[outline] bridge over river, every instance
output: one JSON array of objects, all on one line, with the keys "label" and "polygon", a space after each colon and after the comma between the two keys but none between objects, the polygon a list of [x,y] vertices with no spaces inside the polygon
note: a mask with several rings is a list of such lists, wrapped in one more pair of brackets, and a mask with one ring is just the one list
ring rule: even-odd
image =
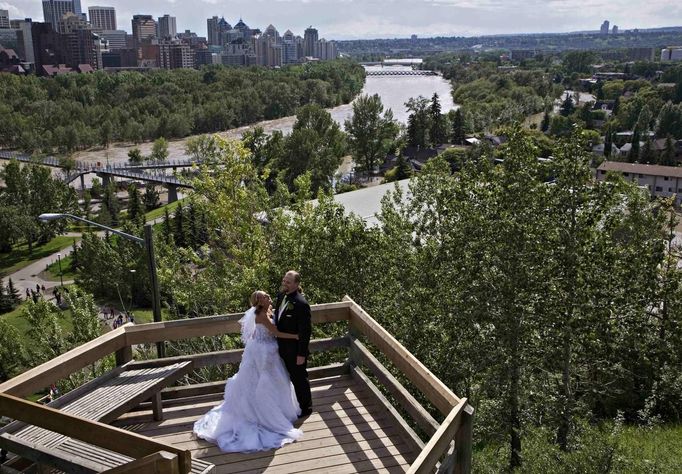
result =
[{"label": "bridge over river", "polygon": [[85,187],[83,181],[85,174],[94,173],[103,180],[105,187],[111,178],[119,177],[166,186],[168,190],[169,203],[177,200],[177,188],[193,188],[193,185],[179,179],[175,176],[166,174],[157,170],[194,167],[201,164],[202,160],[185,159],[161,161],[153,161],[136,164],[123,163],[102,165],[79,161],[74,161],[68,170],[59,159],[53,156],[39,157],[8,151],[0,151],[0,160],[7,160],[16,159],[21,162],[38,164],[63,170],[65,174],[64,181],[69,184],[79,178],[81,179],[81,187]]},{"label": "bridge over river", "polygon": [[436,76],[439,74],[435,71],[423,70],[412,70],[398,69],[387,68],[379,70],[370,70],[366,71],[366,76]]}]

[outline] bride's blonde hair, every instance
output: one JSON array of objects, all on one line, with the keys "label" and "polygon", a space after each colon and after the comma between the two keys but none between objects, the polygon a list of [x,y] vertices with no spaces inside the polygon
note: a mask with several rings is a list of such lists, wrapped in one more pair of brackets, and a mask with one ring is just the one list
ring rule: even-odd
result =
[{"label": "bride's blonde hair", "polygon": [[252,307],[257,307],[258,305],[258,301],[261,296],[267,296],[267,293],[261,290],[255,290],[251,295],[249,299],[249,301]]}]

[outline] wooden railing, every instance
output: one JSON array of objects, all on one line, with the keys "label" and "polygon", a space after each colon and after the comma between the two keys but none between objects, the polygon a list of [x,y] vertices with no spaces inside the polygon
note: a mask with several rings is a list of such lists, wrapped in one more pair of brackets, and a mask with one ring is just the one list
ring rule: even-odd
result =
[{"label": "wooden railing", "polygon": [[[348,347],[349,357],[346,363],[311,369],[311,377],[348,373],[371,391],[385,404],[393,418],[409,436],[413,448],[420,454],[410,469],[410,473],[441,472],[469,473],[471,468],[471,447],[473,409],[465,399],[460,399],[402,345],[350,298],[346,297],[342,302],[311,306],[314,324],[348,321],[349,333],[343,337],[313,340],[310,345],[311,353]],[[191,465],[189,453],[111,426],[82,419],[21,399],[111,354],[115,354],[117,366],[125,363],[138,368],[165,364],[178,360],[192,360],[195,368],[223,364],[237,364],[241,358],[242,350],[231,350],[131,362],[133,358],[132,345],[179,340],[196,337],[239,333],[241,313],[137,325],[125,325],[26,372],[0,385],[0,415],[45,428],[134,458],[126,471],[123,466],[115,472],[143,472],[154,472],[155,466],[176,466],[179,473],[188,473]],[[423,395],[446,418],[440,424],[372,353],[365,342],[380,351]],[[169,389],[164,392],[164,398],[182,397],[220,390],[224,381]],[[399,406],[393,407],[362,369],[368,370],[391,395]],[[430,439],[425,443],[402,416],[402,410]],[[135,444],[131,438],[121,438],[121,433],[147,441]],[[108,444],[108,439],[116,439],[116,444]],[[121,443],[120,439],[130,439],[130,443]],[[93,427],[99,435],[93,437]],[[60,419],[67,428],[55,421]]]}]

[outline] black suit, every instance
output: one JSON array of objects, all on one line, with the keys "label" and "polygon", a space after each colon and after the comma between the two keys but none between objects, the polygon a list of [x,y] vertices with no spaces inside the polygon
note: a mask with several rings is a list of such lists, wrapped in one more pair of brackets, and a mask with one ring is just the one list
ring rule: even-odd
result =
[{"label": "black suit", "polygon": [[[287,295],[282,293],[278,294],[274,313],[277,329],[281,332],[298,335],[298,340],[278,338],[279,353],[284,362],[294,387],[301,410],[305,411],[311,408],[312,400],[307,370],[307,358],[309,354],[309,343],[312,331],[310,306],[302,294],[297,291]],[[306,357],[306,362],[300,366],[295,363],[298,356]],[[286,295],[286,306],[283,306],[280,315],[280,309]]]}]

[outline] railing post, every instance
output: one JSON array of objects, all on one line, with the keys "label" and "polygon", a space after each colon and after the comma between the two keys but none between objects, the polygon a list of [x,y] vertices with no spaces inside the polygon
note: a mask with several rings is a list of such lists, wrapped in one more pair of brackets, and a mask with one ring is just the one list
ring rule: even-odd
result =
[{"label": "railing post", "polygon": [[115,361],[117,367],[121,366],[133,360],[132,347],[133,346],[127,345],[115,352]]},{"label": "railing post", "polygon": [[455,463],[454,474],[470,474],[472,465],[472,445],[474,408],[467,404],[463,410],[462,423],[455,436]]}]

